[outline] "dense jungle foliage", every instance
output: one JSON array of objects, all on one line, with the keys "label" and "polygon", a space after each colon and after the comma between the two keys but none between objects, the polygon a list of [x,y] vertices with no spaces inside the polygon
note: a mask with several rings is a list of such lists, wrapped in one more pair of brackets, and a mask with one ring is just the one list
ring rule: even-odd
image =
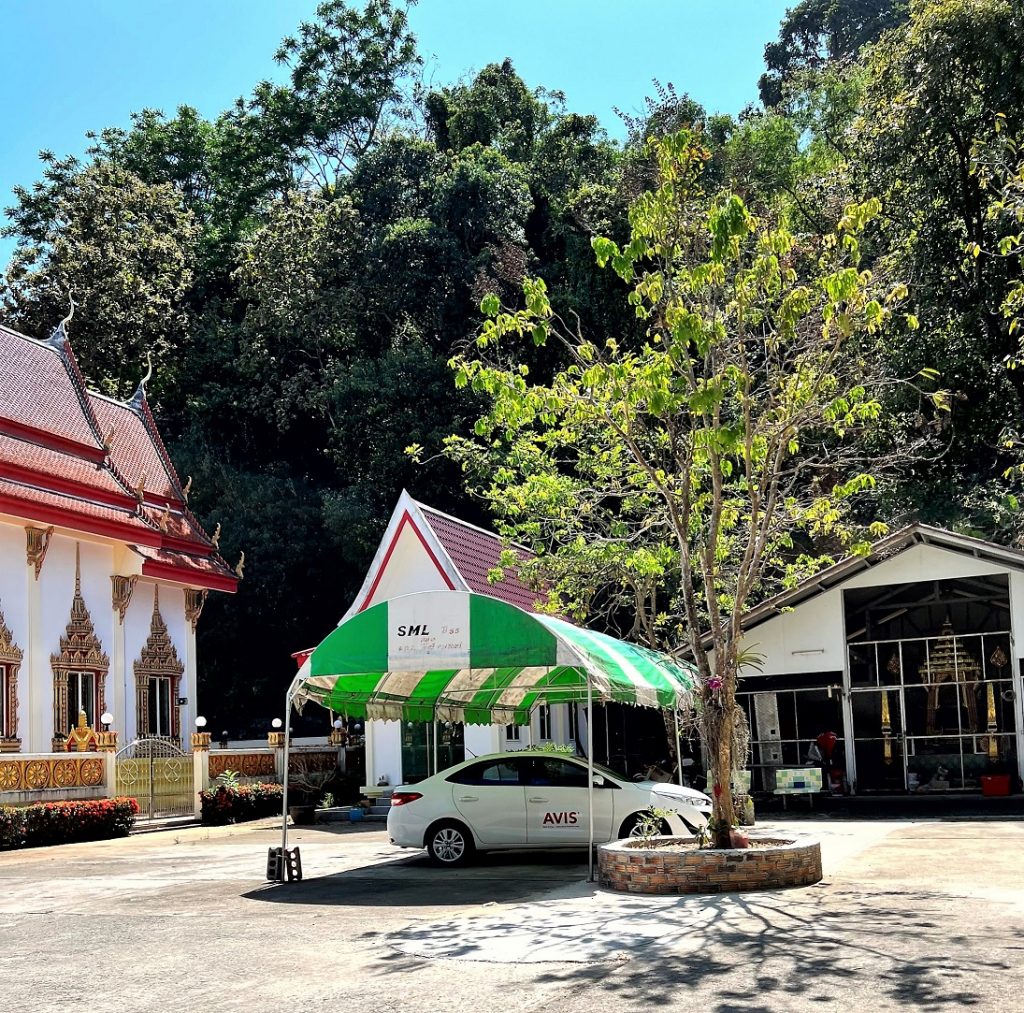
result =
[{"label": "dense jungle foliage", "polygon": [[[860,242],[864,267],[907,284],[906,307],[920,325],[899,330],[878,367],[896,379],[934,367],[951,395],[951,411],[937,414],[903,392],[890,408],[897,424],[879,438],[895,446],[915,445],[921,462],[881,481],[870,503],[871,515],[893,524],[916,517],[1012,543],[1024,538],[1017,494],[1024,370],[1013,368],[1019,355],[1024,195],[1018,144],[1024,130],[1024,4],[1019,0],[800,0],[766,49],[759,101],[735,117],[717,114],[661,84],[615,142],[595,117],[572,112],[559,92],[522,81],[508,59],[450,87],[427,87],[405,9],[391,0],[329,0],[276,52],[285,83],[263,82],[212,121],[188,107],[137,112],[129,129],[98,129],[83,160],[44,151],[40,180],[15,192],[5,231],[19,243],[0,289],[2,319],[29,334],[46,337],[76,299],[71,338],[89,383],[115,396],[129,397],[151,352],[156,370],[148,391],[180,473],[193,476],[192,506],[209,528],[221,522],[225,556],[246,552],[246,575],[238,597],[212,596],[201,623],[201,694],[220,702],[211,727],[262,732],[292,671],[289,652],[317,642],[347,607],[365,572],[400,489],[473,522],[488,523],[480,505],[466,497],[461,470],[440,451],[446,436],[469,433],[482,408],[469,388],[456,388],[448,361],[478,333],[484,296],[513,301],[526,274],[544,280],[554,310],[596,340],[636,341],[643,330],[627,301],[629,286],[596,264],[592,236],[629,240],[628,206],[657,176],[646,138],[692,128],[708,152],[705,187],[730,186],[753,214],[769,214],[797,236],[833,233],[847,205],[878,197],[882,209]],[[563,367],[555,346],[531,352],[538,376]],[[624,93],[620,105],[635,108],[640,96]],[[421,465],[404,451],[418,444]]]}]

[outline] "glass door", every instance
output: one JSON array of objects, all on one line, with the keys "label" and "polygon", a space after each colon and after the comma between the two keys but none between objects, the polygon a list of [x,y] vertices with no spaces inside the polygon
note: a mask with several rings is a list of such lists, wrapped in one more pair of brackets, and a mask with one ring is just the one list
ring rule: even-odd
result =
[{"label": "glass door", "polygon": [[851,693],[851,704],[853,713],[854,743],[858,792],[902,792],[907,790],[905,744],[905,728],[902,690],[898,687],[856,690]]}]

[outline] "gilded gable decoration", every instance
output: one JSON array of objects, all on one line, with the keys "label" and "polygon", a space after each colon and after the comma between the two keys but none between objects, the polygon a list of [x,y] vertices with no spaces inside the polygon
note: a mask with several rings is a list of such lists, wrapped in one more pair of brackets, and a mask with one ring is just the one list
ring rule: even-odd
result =
[{"label": "gilded gable decoration", "polygon": [[35,579],[38,580],[46,554],[48,550],[53,533],[55,527],[41,528],[29,526],[25,527],[26,535],[26,550],[27,564],[34,567]]},{"label": "gilded gable decoration", "polygon": [[181,679],[185,668],[179,658],[160,610],[159,601],[159,585],[154,587],[154,603],[150,631],[139,658],[134,664],[136,688],[138,729],[141,735],[149,726],[149,679],[154,678],[170,678],[171,716],[171,736],[177,736],[179,732],[176,701],[178,697]]},{"label": "gilded gable decoration", "polygon": [[17,735],[18,696],[17,691],[19,670],[23,659],[23,652],[14,642],[12,632],[6,623],[3,611],[0,605],[0,666],[4,666],[7,672],[6,689],[6,727],[0,728],[0,752],[16,750],[20,744]]},{"label": "gilded gable decoration", "polygon": [[117,610],[120,624],[124,624],[126,614],[138,577],[134,576],[113,575],[111,579],[112,585],[112,607]]},{"label": "gilded gable decoration", "polygon": [[208,592],[206,589],[190,589],[185,589],[185,615],[191,626],[192,631],[195,632],[201,614],[207,598]]}]

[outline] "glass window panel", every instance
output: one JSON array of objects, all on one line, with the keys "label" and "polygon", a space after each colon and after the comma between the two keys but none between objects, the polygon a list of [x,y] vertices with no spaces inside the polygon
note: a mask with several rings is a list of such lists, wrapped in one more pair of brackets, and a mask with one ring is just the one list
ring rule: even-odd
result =
[{"label": "glass window panel", "polygon": [[528,778],[528,784],[538,786],[569,787],[587,787],[587,770],[579,765],[556,758],[538,758],[533,761]]}]

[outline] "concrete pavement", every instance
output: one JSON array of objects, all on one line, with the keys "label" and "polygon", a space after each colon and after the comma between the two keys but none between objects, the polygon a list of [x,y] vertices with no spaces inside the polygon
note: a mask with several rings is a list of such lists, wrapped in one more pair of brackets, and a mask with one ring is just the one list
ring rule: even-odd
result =
[{"label": "concrete pavement", "polygon": [[376,828],[312,828],[295,831],[307,879],[279,887],[262,882],[267,848],[278,841],[270,826],[182,830],[115,841],[0,854],[0,981],[4,1009],[35,1012],[62,1010],[78,996],[93,1010],[287,1011],[340,1005],[366,1011],[508,1011],[542,1009],[547,1013],[658,1008],[771,1011],[871,1004],[875,1009],[1024,1010],[1024,824],[1017,822],[847,822],[799,822],[799,830],[821,833],[826,880],[810,889],[712,897],[644,898],[607,894],[587,884],[580,853],[494,855],[465,870],[433,870],[420,855],[394,850]]}]

